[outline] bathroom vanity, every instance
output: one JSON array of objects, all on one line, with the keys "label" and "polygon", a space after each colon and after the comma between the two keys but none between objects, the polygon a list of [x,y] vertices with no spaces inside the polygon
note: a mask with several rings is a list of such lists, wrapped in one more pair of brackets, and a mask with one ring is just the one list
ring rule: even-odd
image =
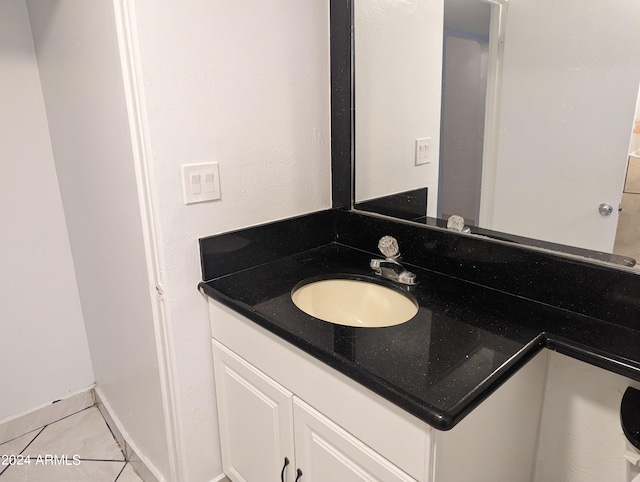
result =
[{"label": "bathroom vanity", "polygon": [[235,481],[282,480],[277,477],[284,472],[284,481],[296,480],[298,469],[302,474],[299,480],[348,482],[366,480],[394,481],[467,480],[529,481],[534,454],[545,364],[545,358],[537,356],[451,431],[440,431],[356,382],[233,311],[210,299],[210,307],[217,395],[224,471]]},{"label": "bathroom vanity", "polygon": [[[453,481],[464,480],[531,480],[546,367],[545,346],[631,378],[640,379],[640,360],[637,354],[640,333],[631,327],[635,306],[618,302],[635,289],[635,278],[619,271],[491,241],[354,212],[331,210],[200,240],[204,280],[199,287],[209,298],[224,470],[234,480],[331,480],[384,480]],[[347,327],[319,320],[298,309],[290,299],[293,288],[307,279],[338,278],[361,279],[408,291],[418,306],[418,313],[406,323],[382,328]],[[418,285],[403,289],[377,277],[369,266],[378,240],[386,234],[398,238],[406,264],[417,275]],[[612,277],[602,300],[588,299],[607,276]],[[615,322],[597,316],[595,310],[618,310]],[[568,289],[548,294],[546,289],[567,283]],[[559,294],[563,303],[551,304]]]}]

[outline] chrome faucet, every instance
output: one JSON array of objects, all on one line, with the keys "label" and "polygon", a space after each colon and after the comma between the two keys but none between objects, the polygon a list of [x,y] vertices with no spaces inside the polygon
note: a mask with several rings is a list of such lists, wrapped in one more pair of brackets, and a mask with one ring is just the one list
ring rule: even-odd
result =
[{"label": "chrome faucet", "polygon": [[408,285],[413,285],[417,284],[416,275],[406,270],[400,262],[400,256],[398,244],[396,239],[390,236],[384,236],[379,241],[378,248],[387,259],[371,259],[370,266],[379,276]]}]

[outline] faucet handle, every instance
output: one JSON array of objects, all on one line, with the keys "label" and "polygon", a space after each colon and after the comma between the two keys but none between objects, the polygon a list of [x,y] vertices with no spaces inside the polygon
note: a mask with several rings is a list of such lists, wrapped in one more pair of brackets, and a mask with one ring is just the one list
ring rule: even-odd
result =
[{"label": "faucet handle", "polygon": [[413,285],[417,284],[416,275],[413,273],[405,270],[405,271],[401,273],[398,277],[398,281],[401,283],[408,285]]},{"label": "faucet handle", "polygon": [[387,258],[394,258],[399,256],[399,249],[397,241],[394,237],[390,236],[385,236],[380,239],[378,244],[378,248],[383,255]]},{"label": "faucet handle", "polygon": [[469,227],[464,225],[465,221],[463,217],[458,215],[453,215],[448,218],[447,223],[447,229],[458,232],[467,233],[471,231]]}]

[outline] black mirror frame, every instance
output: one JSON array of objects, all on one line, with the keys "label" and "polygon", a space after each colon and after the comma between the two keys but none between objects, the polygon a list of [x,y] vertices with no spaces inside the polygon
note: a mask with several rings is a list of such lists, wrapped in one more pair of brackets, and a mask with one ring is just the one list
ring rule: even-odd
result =
[{"label": "black mirror frame", "polygon": [[352,142],[354,129],[353,104],[352,53],[352,30],[353,0],[330,0],[330,53],[331,87],[331,169],[332,207],[342,209],[352,209],[354,196],[354,168]]}]

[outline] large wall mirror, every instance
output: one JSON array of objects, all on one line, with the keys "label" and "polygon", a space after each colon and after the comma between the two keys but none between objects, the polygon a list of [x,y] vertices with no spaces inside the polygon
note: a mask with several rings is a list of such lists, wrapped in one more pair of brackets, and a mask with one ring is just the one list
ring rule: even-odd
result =
[{"label": "large wall mirror", "polygon": [[539,241],[543,247],[571,251],[571,247],[616,254],[611,260],[640,259],[640,114],[638,110],[638,91],[640,84],[640,2],[635,0],[354,0],[351,5],[352,50],[354,208],[444,227],[450,215],[461,215],[472,233],[491,234],[505,239]]}]

